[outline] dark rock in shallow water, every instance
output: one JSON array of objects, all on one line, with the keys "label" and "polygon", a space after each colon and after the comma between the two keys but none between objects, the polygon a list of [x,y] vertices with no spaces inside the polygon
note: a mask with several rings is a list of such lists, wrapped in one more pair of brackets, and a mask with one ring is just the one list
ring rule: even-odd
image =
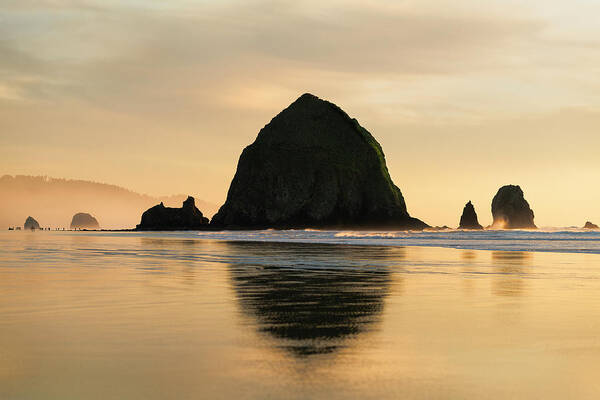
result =
[{"label": "dark rock in shallow water", "polygon": [[99,225],[98,221],[91,215],[87,213],[76,213],[73,217],[70,226],[71,229],[98,229]]},{"label": "dark rock in shallow water", "polygon": [[29,216],[28,216],[24,224],[24,229],[40,229],[40,225],[39,224],[33,217]]},{"label": "dark rock in shallow water", "polygon": [[583,229],[600,229],[599,226],[588,221],[587,221],[584,226]]},{"label": "dark rock in shallow water", "polygon": [[372,135],[337,106],[309,94],[304,94],[279,114],[260,131],[256,140],[243,151],[225,203],[211,221],[213,226],[231,228],[362,227],[384,227],[402,229],[423,229],[428,225],[409,215],[400,189],[394,185],[389,175],[382,149]]},{"label": "dark rock in shallow water", "polygon": [[471,201],[469,201],[465,206],[462,214],[460,220],[459,229],[474,230],[479,230],[483,229],[483,226],[479,224],[477,215]]},{"label": "dark rock in shallow water", "polygon": [[182,208],[177,208],[165,207],[162,202],[158,205],[154,206],[143,213],[140,224],[136,226],[136,230],[194,230],[208,227],[209,220],[203,216],[202,212],[195,207],[195,202],[194,198],[190,196],[183,203]]},{"label": "dark rock in shallow water", "polygon": [[502,186],[492,200],[492,209],[493,219],[492,228],[509,229],[536,229],[534,222],[534,213],[531,209],[528,202],[524,198],[523,192],[519,186],[511,185]]}]

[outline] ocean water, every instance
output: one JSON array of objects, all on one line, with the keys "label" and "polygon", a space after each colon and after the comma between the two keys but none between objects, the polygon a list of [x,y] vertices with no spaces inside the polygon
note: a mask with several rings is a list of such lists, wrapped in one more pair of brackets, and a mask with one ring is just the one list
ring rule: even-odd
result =
[{"label": "ocean water", "polygon": [[[417,246],[444,247],[460,249],[486,250],[525,251],[589,253],[600,254],[600,231],[596,230],[571,229],[521,230],[495,230],[473,231],[454,230],[409,232],[405,231],[336,231],[314,230],[283,230],[203,232],[198,233],[199,237],[207,239],[245,241],[280,242],[342,244],[395,246]],[[196,233],[189,235],[179,231],[176,236],[194,237]]]},{"label": "ocean water", "polygon": [[597,399],[600,391],[597,369],[600,358],[600,234],[565,230],[533,232],[362,232],[306,231],[207,232],[0,232],[0,399],[483,399]]}]

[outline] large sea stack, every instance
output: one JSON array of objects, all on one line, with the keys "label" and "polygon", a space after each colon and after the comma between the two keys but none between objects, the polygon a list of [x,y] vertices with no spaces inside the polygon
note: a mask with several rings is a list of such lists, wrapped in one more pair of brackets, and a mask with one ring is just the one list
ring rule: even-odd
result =
[{"label": "large sea stack", "polygon": [[459,229],[472,230],[479,230],[483,229],[483,226],[479,224],[477,215],[475,211],[474,206],[470,200],[465,206],[462,214],[460,220]]},{"label": "large sea stack", "polygon": [[528,202],[524,198],[523,190],[517,185],[507,185],[500,188],[492,200],[493,228],[508,229],[533,229],[537,228],[534,222],[534,213],[531,209]]},{"label": "large sea stack", "polygon": [[94,217],[88,213],[76,213],[72,218],[70,226],[71,229],[99,229],[99,224],[95,217]]},{"label": "large sea stack", "polygon": [[28,216],[24,224],[24,229],[32,229],[30,230],[40,229],[40,226],[38,222],[33,217],[29,216]]},{"label": "large sea stack", "polygon": [[195,201],[193,197],[189,196],[183,203],[182,208],[176,208],[166,207],[161,203],[145,211],[142,216],[141,221],[136,227],[137,230],[194,230],[206,228],[209,224],[209,220],[203,216],[202,212],[195,206]]},{"label": "large sea stack", "polygon": [[383,227],[394,229],[423,229],[428,225],[409,215],[400,189],[394,185],[388,172],[382,148],[369,132],[336,105],[309,94],[304,94],[274,118],[259,133],[255,141],[243,150],[225,202],[211,222],[213,226],[227,228],[275,228],[340,227],[368,228]]}]

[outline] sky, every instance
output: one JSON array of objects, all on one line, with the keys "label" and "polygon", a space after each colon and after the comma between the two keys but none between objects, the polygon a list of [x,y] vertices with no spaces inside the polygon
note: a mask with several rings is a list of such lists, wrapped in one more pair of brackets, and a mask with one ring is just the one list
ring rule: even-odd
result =
[{"label": "sky", "polygon": [[600,224],[600,23],[600,2],[588,0],[388,1],[370,2],[356,1],[168,0],[0,0],[0,174],[44,175],[110,183],[153,195],[196,193],[208,202],[223,203],[241,151],[270,119],[306,91],[337,104],[372,133],[384,149],[390,174],[403,193],[410,213],[432,225],[457,226],[464,204],[472,199],[483,225],[491,223],[491,199],[502,184],[520,184],[535,213],[538,226],[582,226],[587,219]]}]

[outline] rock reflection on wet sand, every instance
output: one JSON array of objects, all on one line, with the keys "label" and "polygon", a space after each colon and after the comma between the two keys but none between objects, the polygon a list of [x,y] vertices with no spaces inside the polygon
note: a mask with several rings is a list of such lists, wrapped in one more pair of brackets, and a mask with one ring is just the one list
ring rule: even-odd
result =
[{"label": "rock reflection on wet sand", "polygon": [[503,296],[521,296],[526,288],[526,279],[529,272],[528,267],[532,260],[533,254],[528,252],[514,251],[493,251],[491,252],[495,275],[494,284],[494,293]]},{"label": "rock reflection on wet sand", "polygon": [[[350,246],[288,244],[228,243],[236,251],[249,257],[263,257],[266,252],[279,254],[277,265],[257,265],[238,263],[230,266],[233,286],[244,313],[256,318],[258,331],[271,335],[277,342],[277,346],[285,349],[295,356],[306,356],[333,352],[346,345],[346,341],[373,328],[380,319],[390,284],[390,269],[383,263],[387,257],[402,257],[402,249]],[[337,265],[332,265],[319,259],[321,254],[333,251],[342,262]],[[350,262],[355,263],[360,260],[369,261],[371,265],[351,266]],[[344,264],[343,260],[348,260],[348,264]],[[303,261],[297,266],[298,260]]]}]

